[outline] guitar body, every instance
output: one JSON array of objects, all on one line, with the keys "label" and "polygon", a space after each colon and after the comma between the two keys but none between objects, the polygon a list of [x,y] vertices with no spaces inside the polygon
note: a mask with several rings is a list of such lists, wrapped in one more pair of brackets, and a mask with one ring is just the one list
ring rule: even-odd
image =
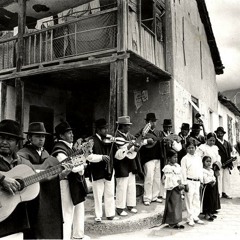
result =
[{"label": "guitar body", "polygon": [[[15,193],[15,195],[12,195],[8,192],[1,188],[0,189],[0,200],[1,204],[0,211],[0,223],[4,220],[13,212],[17,205],[21,202],[29,201],[37,197],[39,193],[40,189],[40,186],[38,182],[24,188],[20,191]],[[25,179],[27,177],[35,174],[34,170],[28,166],[23,164],[22,164],[15,167],[9,171],[7,172],[0,172],[7,177],[8,177],[21,180],[24,176]]]}]

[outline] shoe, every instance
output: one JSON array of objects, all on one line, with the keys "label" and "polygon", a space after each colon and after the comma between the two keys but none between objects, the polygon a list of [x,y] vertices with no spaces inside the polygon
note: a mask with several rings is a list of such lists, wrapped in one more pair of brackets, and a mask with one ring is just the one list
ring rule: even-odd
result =
[{"label": "shoe", "polygon": [[162,199],[158,198],[154,200],[151,201],[153,202],[162,203],[164,201]]},{"label": "shoe", "polygon": [[207,214],[204,216],[204,220],[205,219],[208,221],[214,221],[214,218]]},{"label": "shoe", "polygon": [[184,229],[185,227],[184,226],[179,224],[174,224],[176,225],[169,225],[170,228],[177,229]]},{"label": "shoe", "polygon": [[215,219],[216,217],[217,219],[217,216],[213,214],[210,214],[211,217]]},{"label": "shoe", "polygon": [[144,201],[144,205],[146,206],[150,206],[150,202],[148,201]]},{"label": "shoe", "polygon": [[129,214],[127,212],[123,210],[119,215],[122,216],[127,216]]},{"label": "shoe", "polygon": [[195,223],[200,224],[204,224],[204,222],[202,220],[198,219],[199,220],[194,220]]},{"label": "shoe", "polygon": [[139,211],[135,208],[133,208],[129,211],[132,213],[137,213]]},{"label": "shoe", "polygon": [[107,217],[107,220],[119,220],[120,218],[114,216],[112,217]]},{"label": "shoe", "polygon": [[222,196],[222,198],[231,199],[233,198],[231,197],[225,193],[223,191]]},{"label": "shoe", "polygon": [[101,217],[97,217],[95,218],[95,222],[101,223],[100,222],[102,221]]},{"label": "shoe", "polygon": [[189,220],[188,225],[193,227],[195,225],[194,221],[190,221]]}]

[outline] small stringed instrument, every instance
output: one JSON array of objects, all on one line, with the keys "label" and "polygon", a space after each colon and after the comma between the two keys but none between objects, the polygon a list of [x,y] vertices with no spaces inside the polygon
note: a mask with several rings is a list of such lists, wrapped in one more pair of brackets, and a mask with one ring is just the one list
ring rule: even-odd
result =
[{"label": "small stringed instrument", "polygon": [[[62,172],[64,168],[64,164],[71,163],[75,167],[84,164],[86,161],[86,157],[91,153],[91,149],[94,143],[90,140],[90,141],[82,145],[78,151],[68,158],[56,165],[38,173],[37,173],[30,167],[24,164],[18,165],[9,171],[7,172],[0,172],[2,174],[7,177],[16,179],[20,183],[21,187],[19,191],[15,192],[15,195],[12,195],[6,191],[3,187],[0,187],[0,198],[1,202],[0,215],[0,223],[4,220],[13,212],[17,205],[21,202],[29,201],[37,197],[40,190],[40,186],[39,182],[43,180],[56,175]],[[79,154],[80,149],[82,154]]]}]

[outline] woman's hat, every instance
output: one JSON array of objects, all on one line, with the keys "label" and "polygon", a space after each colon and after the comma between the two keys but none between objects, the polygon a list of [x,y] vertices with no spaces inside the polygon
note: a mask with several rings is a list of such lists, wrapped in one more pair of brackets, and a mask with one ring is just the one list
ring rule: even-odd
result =
[{"label": "woman's hat", "polygon": [[5,119],[0,122],[0,134],[9,136],[14,137],[19,140],[23,140],[24,139],[21,135],[21,131],[20,124],[17,122],[13,120],[9,119]]},{"label": "woman's hat", "polygon": [[172,127],[172,123],[171,119],[164,119],[163,124],[163,126],[170,127]]},{"label": "woman's hat", "polygon": [[67,121],[64,121],[62,122],[55,127],[55,135],[57,136],[61,136],[59,135],[63,134],[68,131],[73,130]]},{"label": "woman's hat", "polygon": [[147,121],[151,121],[150,120],[154,122],[154,121],[158,120],[157,119],[155,115],[155,113],[147,113],[145,120]]},{"label": "woman's hat", "polygon": [[220,132],[224,133],[225,134],[226,133],[223,127],[218,127],[216,131],[215,132],[215,133]]},{"label": "woman's hat", "polygon": [[47,133],[43,122],[33,122],[29,124],[29,127],[27,132],[25,132],[23,133],[30,134],[39,134],[46,135],[50,135],[50,133]]},{"label": "woman's hat", "polygon": [[194,130],[201,130],[201,128],[200,124],[196,123],[193,124],[191,129]]},{"label": "woman's hat", "polygon": [[130,122],[130,117],[128,116],[122,116],[118,117],[117,125],[118,124],[129,125],[133,124]]},{"label": "woman's hat", "polygon": [[190,130],[190,125],[187,123],[182,123],[181,130]]},{"label": "woman's hat", "polygon": [[99,129],[106,128],[108,125],[107,121],[103,118],[101,118],[95,121],[95,128]]}]

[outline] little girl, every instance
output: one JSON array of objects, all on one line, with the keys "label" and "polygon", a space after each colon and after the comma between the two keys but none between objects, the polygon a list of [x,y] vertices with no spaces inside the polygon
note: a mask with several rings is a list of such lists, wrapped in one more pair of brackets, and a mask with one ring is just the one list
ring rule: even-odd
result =
[{"label": "little girl", "polygon": [[208,156],[204,156],[202,160],[203,164],[203,182],[204,186],[202,196],[202,213],[205,214],[205,219],[209,221],[213,221],[216,216],[211,214],[213,212],[214,208],[214,193],[213,188],[216,183],[216,179],[214,175],[214,171],[211,168],[211,158]]},{"label": "little girl", "polygon": [[181,190],[185,189],[183,184],[182,186],[182,179],[181,168],[179,164],[177,164],[177,160],[178,160],[176,151],[172,150],[170,150],[167,154],[168,163],[163,169],[164,175],[163,177],[164,187],[167,191],[166,193],[165,208],[163,216],[162,224],[168,223],[170,227],[171,227],[175,229],[183,229],[184,227],[183,225],[179,224],[182,220],[182,207]]}]

